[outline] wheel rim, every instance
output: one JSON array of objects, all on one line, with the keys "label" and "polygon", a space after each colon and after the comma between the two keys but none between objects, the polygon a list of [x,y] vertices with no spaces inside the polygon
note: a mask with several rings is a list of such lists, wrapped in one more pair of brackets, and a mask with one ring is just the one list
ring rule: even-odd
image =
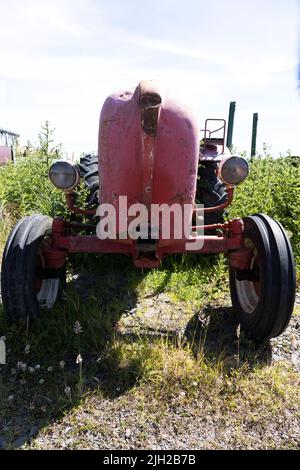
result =
[{"label": "wheel rim", "polygon": [[[60,278],[43,278],[36,276],[35,283],[35,289],[38,302],[41,308],[46,308],[51,309],[54,305],[57,299],[59,293],[60,285]],[[37,270],[43,269],[44,267],[43,249],[48,248],[51,243],[50,236],[46,235],[40,245],[39,252],[37,259]]]},{"label": "wheel rim", "polygon": [[37,294],[37,299],[39,303],[39,304],[42,308],[45,307],[49,309],[53,307],[58,296],[60,281],[59,279],[44,279],[41,284],[41,288]]},{"label": "wheel rim", "polygon": [[[259,276],[259,281],[245,280],[237,280],[235,277],[236,290],[239,302],[244,312],[248,314],[252,314],[256,309],[259,303],[261,294],[261,281]],[[260,273],[260,265],[258,253],[256,247],[250,239],[245,239],[245,246],[253,250],[253,256],[250,265],[250,270],[257,271]]]}]

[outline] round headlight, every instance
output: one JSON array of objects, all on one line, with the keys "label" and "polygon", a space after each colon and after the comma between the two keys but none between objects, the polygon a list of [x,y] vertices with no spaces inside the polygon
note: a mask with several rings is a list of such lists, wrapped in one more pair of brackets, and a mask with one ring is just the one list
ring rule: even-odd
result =
[{"label": "round headlight", "polygon": [[237,185],[244,181],[247,177],[249,173],[249,166],[247,161],[243,158],[239,156],[231,156],[224,159],[220,164],[218,174],[224,183],[228,185]]},{"label": "round headlight", "polygon": [[66,191],[71,190],[79,183],[80,177],[79,172],[75,164],[71,162],[64,160],[58,160],[52,164],[49,170],[49,177],[54,186],[58,188]]}]

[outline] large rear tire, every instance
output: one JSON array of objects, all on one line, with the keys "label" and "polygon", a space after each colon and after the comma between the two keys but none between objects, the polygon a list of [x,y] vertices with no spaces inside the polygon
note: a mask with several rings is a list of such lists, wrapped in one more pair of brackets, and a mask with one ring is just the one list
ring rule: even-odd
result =
[{"label": "large rear tire", "polygon": [[86,186],[89,192],[88,201],[87,201],[89,206],[92,207],[97,205],[99,200],[99,180],[98,159],[97,155],[88,154],[81,158],[78,166],[80,173],[80,175]]},{"label": "large rear tire", "polygon": [[[198,203],[202,204],[206,207],[214,207],[220,205],[225,202],[227,195],[226,186],[217,176],[218,162],[200,162],[198,173],[198,179],[196,199]],[[224,222],[225,211],[222,210],[211,213],[206,213],[204,216],[204,223],[207,225]]]},{"label": "large rear tire", "polygon": [[238,271],[230,268],[230,286],[232,303],[242,327],[252,336],[259,340],[265,340],[279,335],[284,331],[288,324],[292,314],[295,299],[296,281],[294,257],[289,239],[283,228],[278,222],[263,214],[258,214],[244,219],[244,226],[245,246],[253,250],[252,258],[249,271]]},{"label": "large rear tire", "polygon": [[43,248],[49,244],[52,226],[52,218],[41,215],[33,215],[24,218],[19,221],[12,230],[7,240],[2,259],[1,284],[2,299],[7,319],[10,323],[22,318],[26,318],[33,319],[39,316],[42,308],[46,308],[51,309],[59,298],[62,290],[65,284],[65,267],[58,270],[50,270],[45,268],[42,253]]}]

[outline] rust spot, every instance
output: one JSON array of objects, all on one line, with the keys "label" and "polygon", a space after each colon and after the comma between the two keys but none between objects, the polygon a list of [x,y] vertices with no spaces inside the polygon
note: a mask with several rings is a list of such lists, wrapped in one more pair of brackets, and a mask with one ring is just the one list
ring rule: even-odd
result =
[{"label": "rust spot", "polygon": [[159,109],[160,104],[157,99],[158,98],[149,95],[145,95],[140,98],[141,114],[141,124],[143,131],[147,134],[151,136],[156,136],[158,119]]},{"label": "rust spot", "polygon": [[159,110],[162,100],[162,99],[157,89],[154,84],[150,81],[144,81],[139,84],[140,92],[139,103],[141,110],[141,125],[144,132],[149,135],[154,137],[156,135],[158,119]]}]

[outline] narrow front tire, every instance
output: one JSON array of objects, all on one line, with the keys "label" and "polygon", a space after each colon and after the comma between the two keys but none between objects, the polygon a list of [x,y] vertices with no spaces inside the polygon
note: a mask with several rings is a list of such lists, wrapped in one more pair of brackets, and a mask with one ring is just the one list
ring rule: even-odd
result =
[{"label": "narrow front tire", "polygon": [[293,253],[289,239],[281,224],[264,214],[258,214],[243,219],[245,246],[253,251],[249,269],[243,271],[230,268],[230,286],[232,303],[242,327],[252,336],[259,340],[265,340],[280,335],[286,329],[291,317],[295,300],[296,282],[295,265]]}]

